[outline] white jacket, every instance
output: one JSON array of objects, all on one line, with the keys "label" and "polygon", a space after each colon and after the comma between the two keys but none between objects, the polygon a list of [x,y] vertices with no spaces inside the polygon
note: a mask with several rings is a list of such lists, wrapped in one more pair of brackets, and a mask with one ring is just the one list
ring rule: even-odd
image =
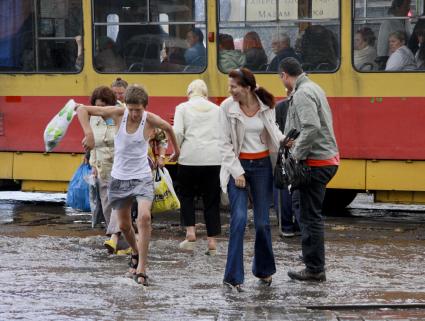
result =
[{"label": "white jacket", "polygon": [[194,96],[187,101],[177,106],[175,112],[173,129],[177,138],[177,142],[181,149],[178,163],[182,165],[199,166],[217,166],[221,164],[221,159],[219,147],[220,143],[219,138],[219,107],[215,104],[200,96]]},{"label": "white jacket", "polygon": [[416,70],[416,65],[415,58],[413,54],[409,48],[403,45],[390,55],[390,56],[387,62],[385,70],[388,71],[409,71]]},{"label": "white jacket", "polygon": [[[243,168],[239,160],[239,155],[242,147],[245,131],[244,118],[238,102],[234,101],[232,97],[229,97],[223,101],[220,107],[221,144],[220,145],[222,157],[220,176],[220,181],[223,192],[227,193],[227,186],[231,175],[235,179],[245,173]],[[285,137],[280,130],[276,123],[275,110],[270,108],[257,98],[260,105],[259,117],[263,122],[265,127],[264,138],[268,147],[273,166],[274,168],[276,161],[276,157],[280,142]]]}]

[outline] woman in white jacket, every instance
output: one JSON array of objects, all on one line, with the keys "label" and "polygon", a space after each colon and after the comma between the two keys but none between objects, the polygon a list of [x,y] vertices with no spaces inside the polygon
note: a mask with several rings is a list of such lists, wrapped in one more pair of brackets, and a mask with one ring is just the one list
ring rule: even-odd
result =
[{"label": "woman in white jacket", "polygon": [[178,162],[178,170],[179,194],[181,205],[182,222],[186,229],[186,239],[178,245],[184,249],[193,250],[196,240],[194,199],[197,194],[202,196],[204,208],[204,217],[206,225],[208,242],[208,248],[205,254],[210,255],[216,255],[216,243],[215,236],[221,233],[220,210],[220,182],[219,177],[221,158],[219,148],[219,107],[208,100],[208,90],[204,81],[198,79],[189,84],[187,91],[188,101],[177,106],[174,117],[174,130],[181,153]]},{"label": "woman in white jacket", "polygon": [[391,54],[387,62],[386,66],[385,71],[410,71],[416,69],[416,65],[415,58],[413,54],[409,48],[405,45],[406,41],[405,32],[397,31],[390,34],[389,41],[389,46]]},{"label": "woman in white jacket", "polygon": [[254,255],[252,269],[253,274],[264,284],[271,285],[272,277],[276,270],[272,246],[269,216],[269,209],[273,193],[272,188],[273,181],[271,156],[276,154],[280,143],[284,137],[275,122],[274,101],[273,95],[261,87],[257,88],[255,77],[249,69],[243,68],[233,70],[229,74],[229,91],[231,95],[221,104],[220,113],[222,164],[220,175],[221,184],[223,191],[228,192],[231,210],[229,245],[224,280],[224,284],[242,291],[241,285],[244,281],[243,250],[243,241],[247,218],[248,192],[252,195],[254,214],[255,238]]}]

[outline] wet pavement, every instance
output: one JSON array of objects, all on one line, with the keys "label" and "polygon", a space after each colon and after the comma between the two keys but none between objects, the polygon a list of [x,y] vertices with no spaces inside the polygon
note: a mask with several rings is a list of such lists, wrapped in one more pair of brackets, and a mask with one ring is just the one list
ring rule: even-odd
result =
[{"label": "wet pavement", "polygon": [[271,287],[260,285],[249,270],[253,251],[253,221],[249,221],[245,245],[245,292],[238,293],[221,286],[227,251],[228,213],[222,212],[224,234],[219,238],[218,255],[214,257],[205,256],[206,236],[204,226],[200,223],[197,246],[193,253],[178,249],[178,244],[184,237],[177,214],[158,215],[154,217],[149,267],[151,286],[144,290],[126,275],[128,258],[108,255],[101,245],[105,239],[101,229],[91,229],[90,216],[64,207],[60,196],[52,200],[38,197],[28,200],[11,201],[0,194],[0,320],[253,320],[425,320],[425,281],[423,263],[425,259],[425,206],[371,205],[369,196],[361,195],[348,210],[348,218],[326,218],[327,283],[303,283],[290,280],[287,276],[288,268],[301,268],[299,238],[279,239],[275,214],[271,212],[273,228],[273,244],[277,267]]}]

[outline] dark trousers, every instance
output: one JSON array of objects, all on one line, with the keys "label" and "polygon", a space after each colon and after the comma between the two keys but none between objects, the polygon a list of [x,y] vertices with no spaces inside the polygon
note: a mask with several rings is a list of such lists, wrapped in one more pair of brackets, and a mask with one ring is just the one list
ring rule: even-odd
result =
[{"label": "dark trousers", "polygon": [[335,174],[337,170],[338,166],[325,166],[321,167],[311,167],[311,183],[294,191],[293,196],[294,206],[299,206],[300,212],[300,225],[302,237],[302,253],[304,262],[308,271],[314,273],[318,273],[324,271],[325,267],[324,229],[324,220],[322,214],[322,207],[327,184]]},{"label": "dark trousers", "polygon": [[182,224],[185,226],[195,226],[195,207],[194,202],[196,194],[202,197],[204,209],[204,216],[208,237],[216,236],[221,233],[220,210],[220,191],[221,193],[219,176],[220,170],[220,166],[194,166],[180,165],[179,163],[177,176],[179,184],[179,196],[181,204],[181,208],[180,212],[182,216]]},{"label": "dark trousers", "polygon": [[297,232],[300,230],[299,225],[299,206],[297,207],[293,205],[292,194],[286,187],[282,189],[278,189],[273,186],[274,192],[274,206],[276,211],[277,217],[280,212],[281,232]]}]

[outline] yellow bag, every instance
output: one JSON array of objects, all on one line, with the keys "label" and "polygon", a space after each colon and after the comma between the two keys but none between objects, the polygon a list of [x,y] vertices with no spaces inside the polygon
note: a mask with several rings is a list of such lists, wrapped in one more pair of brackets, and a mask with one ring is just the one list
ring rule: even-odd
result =
[{"label": "yellow bag", "polygon": [[180,202],[174,190],[172,180],[167,169],[165,168],[157,168],[155,172],[154,187],[154,198],[151,211],[153,214],[160,213],[168,211],[180,209]]}]

